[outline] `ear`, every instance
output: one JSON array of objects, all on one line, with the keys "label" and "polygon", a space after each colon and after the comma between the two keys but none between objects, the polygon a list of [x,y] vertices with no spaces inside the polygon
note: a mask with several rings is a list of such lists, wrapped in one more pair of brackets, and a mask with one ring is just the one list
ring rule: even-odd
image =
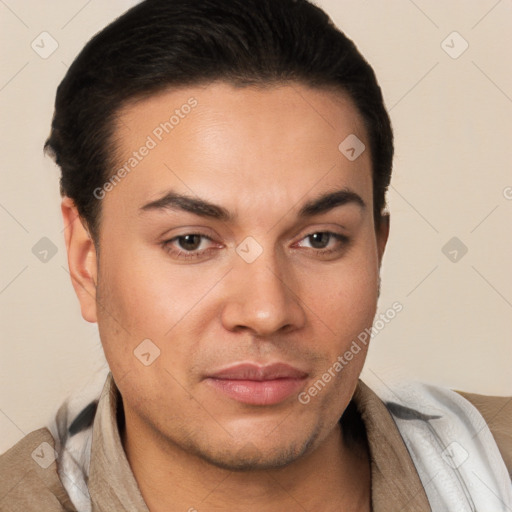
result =
[{"label": "ear", "polygon": [[387,242],[389,234],[390,224],[390,217],[389,212],[381,215],[380,219],[380,223],[376,226],[377,245],[379,266],[380,267]]},{"label": "ear", "polygon": [[97,322],[96,299],[97,269],[97,262],[96,249],[94,243],[79,214],[73,200],[68,197],[64,197],[61,204],[61,209],[65,228],[64,230],[69,269],[74,289],[80,303],[82,316],[87,321],[92,323]]}]

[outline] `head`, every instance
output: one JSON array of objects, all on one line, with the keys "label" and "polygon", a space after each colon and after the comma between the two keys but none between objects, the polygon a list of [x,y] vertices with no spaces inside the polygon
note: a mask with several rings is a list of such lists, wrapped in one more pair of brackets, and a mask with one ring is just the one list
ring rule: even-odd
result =
[{"label": "head", "polygon": [[[51,134],[45,146],[62,169],[61,186],[70,272],[85,320],[98,323],[105,354],[122,396],[127,421],[169,444],[222,467],[245,469],[283,466],[314,449],[331,434],[353,393],[366,356],[366,346],[340,371],[333,373],[332,366],[374,319],[379,286],[379,269],[387,237],[385,195],[390,179],[393,148],[391,127],[373,71],[350,40],[334,27],[325,13],[305,0],[155,0],[140,3],[93,38],[78,56],[59,87]],[[331,379],[306,405],[296,398],[331,369]],[[240,371],[251,381],[253,369],[232,370],[239,364],[254,365],[269,384],[240,382]]]}]

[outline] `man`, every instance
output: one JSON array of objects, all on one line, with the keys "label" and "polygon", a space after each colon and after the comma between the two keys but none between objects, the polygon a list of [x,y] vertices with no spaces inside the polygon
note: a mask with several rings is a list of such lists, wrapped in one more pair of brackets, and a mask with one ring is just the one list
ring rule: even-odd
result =
[{"label": "man", "polygon": [[[75,416],[63,405],[53,426],[28,435],[0,459],[2,510],[184,511],[505,510],[512,505],[512,495],[505,459],[510,463],[510,408],[506,399],[466,396],[428,386],[411,386],[384,401],[360,381],[380,287],[379,271],[388,235],[389,219],[384,210],[393,154],[392,130],[373,71],[350,41],[334,27],[324,13],[305,0],[148,0],[133,8],[93,38],[76,59],[58,89],[52,131],[46,146],[61,168],[62,208],[70,274],[85,320],[97,323],[110,371],[101,396]],[[490,431],[482,416],[495,420]]]}]

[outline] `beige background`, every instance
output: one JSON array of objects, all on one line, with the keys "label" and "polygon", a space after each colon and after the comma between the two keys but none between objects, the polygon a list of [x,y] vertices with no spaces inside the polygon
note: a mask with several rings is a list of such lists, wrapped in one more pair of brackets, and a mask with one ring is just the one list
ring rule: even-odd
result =
[{"label": "beige background", "polygon": [[[383,268],[380,312],[398,300],[405,309],[375,337],[363,376],[369,384],[382,382],[388,385],[406,377],[479,393],[512,395],[511,361],[512,295],[512,171],[512,73],[510,63],[512,44],[512,2],[508,0],[414,0],[323,0],[318,2],[356,43],[376,70],[391,114],[396,136],[395,170],[389,200],[392,217],[391,237]],[[45,0],[0,0],[2,68],[0,73],[1,157],[0,220],[2,236],[0,275],[1,339],[0,374],[0,453],[27,433],[45,424],[68,393],[90,381],[91,375],[105,364],[95,327],[82,320],[68,274],[59,208],[58,171],[49,158],[43,158],[42,147],[49,130],[55,91],[66,70],[87,39],[133,3],[127,0]],[[58,42],[58,49],[44,60],[30,46],[44,30]],[[455,236],[468,248],[467,254],[452,263],[441,249]],[[55,244],[58,253],[43,263],[31,250],[45,236]]]}]

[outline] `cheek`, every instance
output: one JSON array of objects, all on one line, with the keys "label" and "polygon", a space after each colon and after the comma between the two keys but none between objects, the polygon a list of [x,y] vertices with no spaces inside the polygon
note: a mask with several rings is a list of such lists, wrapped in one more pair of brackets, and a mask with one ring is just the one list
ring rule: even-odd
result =
[{"label": "cheek", "polygon": [[200,338],[200,332],[211,316],[208,306],[210,298],[209,294],[219,279],[217,271],[207,272],[194,265],[174,265],[169,262],[163,249],[132,247],[126,246],[120,251],[112,244],[107,255],[100,261],[99,282],[99,302],[108,306],[98,313],[98,322],[102,341],[107,359],[127,370],[131,365],[139,368],[140,364],[134,357],[134,352],[143,341],[149,339],[161,351],[155,365],[179,367],[180,361],[187,357],[187,352],[193,351]]},{"label": "cheek", "polygon": [[99,306],[98,323],[100,334],[106,357],[110,364],[121,366],[125,369],[136,362],[134,351],[144,340],[149,339],[159,347],[161,335],[172,326],[172,306],[169,302],[169,293],[158,269],[147,264],[137,251],[127,245],[120,251],[112,240],[108,249],[100,260],[98,279],[98,300]]},{"label": "cheek", "polygon": [[333,425],[338,419],[353,393],[366,358],[370,338],[367,331],[372,325],[376,310],[378,291],[378,267],[377,260],[372,254],[371,248],[367,245],[365,250],[354,250],[351,256],[338,264],[333,269],[316,281],[313,287],[313,278],[304,276],[304,281],[310,284],[306,294],[310,304],[316,304],[315,314],[310,315],[311,321],[316,327],[317,353],[322,355],[322,361],[316,366],[314,374],[303,396],[306,400],[310,400],[314,407],[328,411],[329,420]]},{"label": "cheek", "polygon": [[122,320],[124,327],[135,337],[162,337],[186,312],[189,300],[188,296],[194,297],[200,293],[197,276],[195,280],[186,279],[177,271],[172,269],[166,261],[164,256],[158,254],[158,250],[146,251],[136,247],[130,247],[128,243],[121,253],[113,247],[108,255],[101,263],[99,280],[104,297]]},{"label": "cheek", "polygon": [[369,239],[367,244],[361,244],[361,248],[355,247],[349,256],[330,268],[315,276],[305,274],[302,279],[304,290],[304,301],[324,324],[328,327],[339,345],[348,341],[372,324],[376,309],[378,294],[378,264],[374,245]]}]

